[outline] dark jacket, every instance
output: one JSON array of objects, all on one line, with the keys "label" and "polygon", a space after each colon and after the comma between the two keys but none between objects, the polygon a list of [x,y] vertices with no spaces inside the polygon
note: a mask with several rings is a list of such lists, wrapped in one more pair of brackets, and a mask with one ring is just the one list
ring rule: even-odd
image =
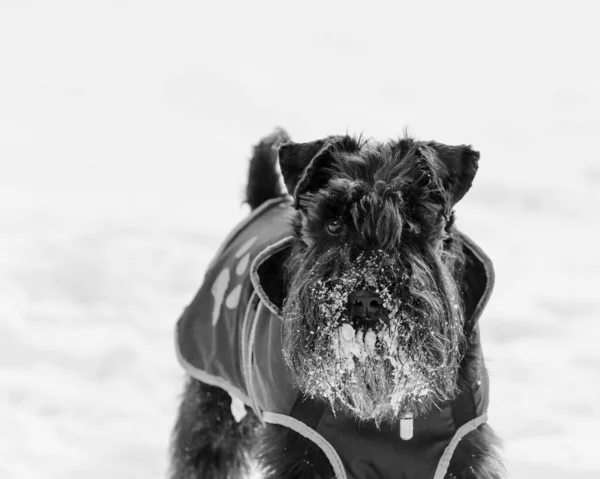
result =
[{"label": "dark jacket", "polygon": [[[489,394],[488,376],[482,359],[475,377],[460,378],[458,397],[425,415],[414,418],[414,434],[411,440],[400,439],[398,424],[377,426],[369,422],[360,422],[340,411],[334,415],[330,408],[309,398],[304,398],[293,384],[282,355],[282,326],[281,322],[282,290],[269,291],[265,279],[280,271],[283,258],[294,240],[290,235],[290,220],[294,212],[287,199],[269,200],[256,210],[231,233],[209,267],[203,285],[178,322],[176,339],[178,358],[188,374],[201,381],[221,388],[254,410],[262,421],[287,426],[316,443],[330,460],[337,478],[368,479],[443,478],[453,452],[461,438],[485,421]],[[480,356],[477,321],[490,296],[494,277],[490,260],[469,238],[463,235],[466,257],[466,277],[470,284],[466,307],[467,323],[473,331],[477,352]]]}]

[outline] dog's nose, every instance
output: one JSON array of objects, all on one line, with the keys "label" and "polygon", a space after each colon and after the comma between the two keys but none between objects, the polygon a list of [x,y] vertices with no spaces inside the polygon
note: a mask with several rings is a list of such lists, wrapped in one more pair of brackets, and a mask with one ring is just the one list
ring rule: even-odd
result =
[{"label": "dog's nose", "polygon": [[349,314],[352,319],[363,319],[367,318],[371,319],[383,309],[383,304],[381,299],[377,294],[367,290],[360,290],[350,294],[348,299],[349,303]]}]

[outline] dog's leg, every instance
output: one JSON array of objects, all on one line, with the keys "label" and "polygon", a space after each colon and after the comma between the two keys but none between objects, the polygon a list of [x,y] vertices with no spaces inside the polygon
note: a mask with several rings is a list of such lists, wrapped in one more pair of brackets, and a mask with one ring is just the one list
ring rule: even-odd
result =
[{"label": "dog's leg", "polygon": [[248,413],[240,423],[236,422],[231,412],[231,397],[223,390],[192,379],[187,383],[173,435],[171,479],[231,479],[242,477],[247,468],[247,456],[250,449],[257,421],[253,412],[247,409]]},{"label": "dog's leg", "polygon": [[255,453],[266,479],[329,479],[334,477],[329,461],[321,449],[312,442],[294,431],[282,426],[269,424],[262,429]]},{"label": "dog's leg", "polygon": [[451,461],[446,475],[446,479],[501,479],[507,476],[497,451],[499,444],[499,440],[489,425],[483,424],[477,429],[466,435],[460,442],[455,452]]}]

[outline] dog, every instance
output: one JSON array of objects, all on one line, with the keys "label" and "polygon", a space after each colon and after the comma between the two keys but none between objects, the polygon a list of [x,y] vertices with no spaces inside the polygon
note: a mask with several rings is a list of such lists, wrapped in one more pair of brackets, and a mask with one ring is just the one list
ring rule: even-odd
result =
[{"label": "dog", "polygon": [[173,433],[171,475],[173,479],[245,477],[253,460],[266,478],[379,479],[398,478],[497,479],[505,477],[497,437],[486,421],[490,387],[481,349],[478,321],[492,291],[494,276],[491,261],[479,247],[456,227],[454,207],[470,189],[478,167],[479,154],[467,145],[453,146],[407,137],[384,143],[343,134],[305,143],[294,143],[280,128],[257,144],[250,162],[246,199],[253,212],[226,239],[209,268],[201,289],[178,321],[176,340],[178,358],[189,376]]}]

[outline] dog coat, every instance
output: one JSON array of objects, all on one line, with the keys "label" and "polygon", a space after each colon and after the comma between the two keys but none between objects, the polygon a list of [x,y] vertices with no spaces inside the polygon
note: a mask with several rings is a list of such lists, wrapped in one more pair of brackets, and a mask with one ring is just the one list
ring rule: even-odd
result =
[{"label": "dog coat", "polygon": [[232,411],[243,404],[253,409],[262,422],[288,427],[315,443],[329,459],[337,479],[392,479],[424,478],[443,479],[454,451],[462,438],[486,421],[489,395],[488,374],[483,362],[479,338],[478,320],[491,294],[494,278],[491,261],[475,243],[464,235],[466,277],[468,285],[465,301],[466,325],[480,365],[471,378],[460,374],[456,398],[413,420],[413,437],[407,440],[400,438],[400,424],[384,424],[379,428],[372,422],[359,422],[343,411],[334,412],[326,404],[303,396],[293,383],[282,354],[282,305],[285,293],[283,285],[273,289],[273,281],[265,281],[281,271],[282,263],[294,239],[291,235],[290,224],[294,211],[286,198],[267,201],[235,228],[226,240],[209,267],[202,287],[179,319],[176,332],[176,348],[179,361],[190,376],[204,383],[222,388],[232,396]]}]

